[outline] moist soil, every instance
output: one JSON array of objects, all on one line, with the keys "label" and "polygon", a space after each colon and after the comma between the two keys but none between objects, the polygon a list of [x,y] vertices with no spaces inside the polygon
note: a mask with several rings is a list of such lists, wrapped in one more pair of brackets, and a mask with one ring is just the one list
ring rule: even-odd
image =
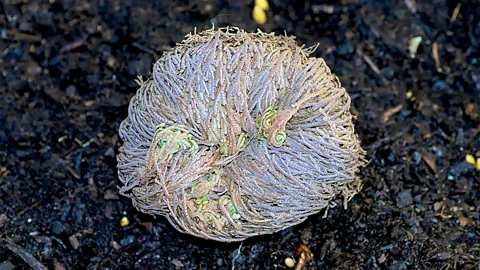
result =
[{"label": "moist soil", "polygon": [[[257,25],[251,16],[253,3],[234,0],[154,1],[112,0],[85,1],[61,0],[39,1],[3,0],[0,4],[0,269],[27,269],[36,263],[38,269],[113,269],[286,269],[283,259],[295,256],[296,249],[304,244],[312,250],[313,259],[305,263],[304,269],[480,269],[480,171],[466,161],[467,154],[480,158],[480,3],[476,1],[355,1],[271,1],[266,25]],[[241,243],[226,244],[207,241],[179,233],[162,217],[156,218],[136,212],[129,200],[117,194],[116,154],[121,143],[118,134],[119,123],[127,116],[128,102],[137,89],[135,78],[140,75],[148,77],[155,61],[188,33],[211,28],[213,23],[216,27],[231,25],[254,31],[259,28],[264,31],[297,36],[299,43],[309,46],[319,44],[314,56],[322,57],[352,96],[352,112],[357,115],[356,129],[371,162],[359,172],[364,184],[363,190],[350,201],[345,211],[341,197],[336,207],[312,216],[303,223],[275,234],[251,238]],[[423,37],[414,58],[408,48],[412,37]],[[122,228],[120,221],[125,216],[130,224]]]}]

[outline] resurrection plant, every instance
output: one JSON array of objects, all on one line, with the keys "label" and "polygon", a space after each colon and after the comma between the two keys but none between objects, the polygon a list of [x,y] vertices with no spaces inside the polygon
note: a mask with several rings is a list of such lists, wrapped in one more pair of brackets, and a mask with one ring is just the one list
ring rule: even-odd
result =
[{"label": "resurrection plant", "polygon": [[185,40],[163,55],[154,65],[152,79],[139,82],[140,88],[129,104],[128,117],[122,122],[119,132],[124,143],[118,156],[118,172],[121,183],[120,193],[131,198],[134,206],[143,213],[165,216],[177,230],[203,238],[226,242],[237,241],[253,236],[272,233],[302,222],[309,216],[329,207],[337,195],[343,195],[346,202],[361,189],[361,181],[356,175],[359,167],[365,164],[365,153],[360,146],[349,111],[350,97],[322,59],[309,56],[315,48],[298,47],[294,37],[262,33],[249,33],[237,28],[222,28],[187,35]]}]

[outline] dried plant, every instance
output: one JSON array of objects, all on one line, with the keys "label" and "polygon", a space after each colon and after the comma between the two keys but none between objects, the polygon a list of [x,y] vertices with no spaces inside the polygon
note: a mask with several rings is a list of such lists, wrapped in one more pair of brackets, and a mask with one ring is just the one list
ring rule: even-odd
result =
[{"label": "dried plant", "polygon": [[124,143],[118,156],[118,169],[122,194],[131,198],[134,206],[144,213],[165,216],[176,229],[199,237],[227,242],[243,240],[248,237],[275,232],[304,221],[308,216],[316,213],[332,204],[332,199],[342,193],[347,201],[360,190],[361,182],[356,175],[359,166],[365,165],[364,153],[355,134],[349,109],[350,97],[322,59],[309,57],[314,48],[297,47],[294,37],[262,33],[249,33],[237,28],[222,28],[187,35],[186,39],[159,59],[154,66],[152,80],[140,81],[141,87],[130,102],[128,118],[122,122],[119,132]]}]

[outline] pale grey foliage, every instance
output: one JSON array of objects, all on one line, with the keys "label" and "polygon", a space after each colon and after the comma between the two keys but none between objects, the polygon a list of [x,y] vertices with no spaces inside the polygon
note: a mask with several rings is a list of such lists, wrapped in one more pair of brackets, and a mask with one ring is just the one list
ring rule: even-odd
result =
[{"label": "pale grey foliage", "polygon": [[201,237],[221,241],[239,241],[251,236],[272,233],[301,222],[309,216],[327,207],[336,196],[342,194],[347,201],[360,190],[361,182],[356,175],[359,167],[365,164],[364,153],[355,134],[350,111],[350,97],[322,59],[311,57],[312,48],[298,47],[293,37],[261,33],[248,33],[238,28],[220,28],[187,35],[184,41],[166,53],[155,63],[152,79],[141,82],[141,87],[130,102],[128,118],[122,122],[119,133],[124,143],[118,156],[118,172],[122,186],[119,192],[131,198],[135,207],[145,213],[165,216],[177,230]]}]

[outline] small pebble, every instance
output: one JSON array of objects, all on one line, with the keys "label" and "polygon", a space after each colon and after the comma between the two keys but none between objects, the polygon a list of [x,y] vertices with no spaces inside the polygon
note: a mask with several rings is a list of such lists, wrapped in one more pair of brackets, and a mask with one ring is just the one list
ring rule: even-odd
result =
[{"label": "small pebble", "polygon": [[126,236],[120,240],[120,245],[122,246],[126,246],[131,244],[135,242],[136,241],[136,237],[133,235],[128,235]]},{"label": "small pebble", "polygon": [[422,160],[422,157],[420,153],[416,151],[415,151],[413,155],[414,160],[415,164],[415,165],[419,165]]},{"label": "small pebble", "polygon": [[443,205],[443,202],[435,202],[433,206],[434,211],[439,211]]},{"label": "small pebble", "polygon": [[474,155],[468,154],[467,154],[465,158],[466,162],[472,165],[475,165],[476,162],[474,157],[472,156]]},{"label": "small pebble", "polygon": [[72,97],[77,95],[77,90],[75,86],[73,85],[69,85],[68,87],[67,85],[66,92],[67,96],[71,96]]},{"label": "small pebble", "polygon": [[122,249],[121,248],[121,247],[119,243],[115,241],[111,241],[111,243],[110,243],[112,247],[116,250]]},{"label": "small pebble", "polygon": [[413,203],[413,199],[412,194],[410,191],[403,191],[399,193],[397,199],[397,205],[400,207],[405,207],[410,205]]},{"label": "small pebble", "polygon": [[464,133],[462,128],[458,128],[460,129],[457,129],[457,133],[456,137],[457,143],[461,145],[465,144],[465,140]]},{"label": "small pebble", "polygon": [[422,40],[422,37],[420,36],[418,36],[411,39],[410,39],[408,48],[409,48],[411,58],[415,58],[418,48]]},{"label": "small pebble", "polygon": [[267,0],[255,0],[255,2],[254,6],[257,7],[258,7],[264,10],[268,10],[269,8],[269,4]]},{"label": "small pebble", "polygon": [[264,10],[257,6],[255,6],[252,12],[252,16],[256,23],[261,25],[265,23],[267,19],[267,15],[265,11],[266,10]]},{"label": "small pebble", "polygon": [[104,199],[107,200],[118,200],[119,198],[119,197],[117,192],[112,190],[106,190],[104,195]]},{"label": "small pebble", "polygon": [[0,269],[3,270],[11,270],[15,269],[15,265],[14,265],[9,261],[2,261],[4,262],[0,262]]},{"label": "small pebble", "polygon": [[398,261],[394,262],[390,267],[390,270],[402,270],[407,269],[406,263],[403,261]]},{"label": "small pebble", "polygon": [[352,44],[349,40],[345,40],[339,44],[338,45],[336,49],[336,52],[340,55],[344,56],[348,56],[352,54],[354,52],[354,48]]},{"label": "small pebble", "polygon": [[120,222],[120,225],[123,227],[125,227],[129,225],[129,219],[127,217],[123,217]]},{"label": "small pebble", "polygon": [[377,258],[378,263],[382,264],[386,261],[387,257],[383,252],[378,259]]},{"label": "small pebble", "polygon": [[9,220],[8,216],[5,214],[1,214],[0,217],[0,228],[2,228]]},{"label": "small pebble", "polygon": [[389,80],[392,80],[393,79],[395,75],[394,70],[390,67],[386,67],[383,69],[383,73],[385,77]]},{"label": "small pebble", "polygon": [[110,56],[109,58],[108,56],[107,62],[107,66],[111,67],[109,68],[114,68],[116,63],[116,59],[114,57]]},{"label": "small pebble", "polygon": [[104,212],[104,216],[108,218],[109,219],[113,219],[112,213],[113,211],[113,205],[111,201],[107,201],[105,205]]},{"label": "small pebble", "polygon": [[52,223],[51,227],[53,234],[58,235],[59,235],[65,230],[65,226],[60,222],[58,221],[56,221]]},{"label": "small pebble", "polygon": [[434,84],[432,88],[435,90],[443,91],[447,89],[448,87],[448,85],[445,81],[441,80],[437,80]]},{"label": "small pebble", "polygon": [[289,257],[287,257],[284,262],[287,267],[291,268],[295,267],[295,262],[293,258]]},{"label": "small pebble", "polygon": [[109,147],[106,151],[104,155],[107,157],[115,157],[115,152],[113,148],[114,147]]},{"label": "small pebble", "polygon": [[312,238],[312,232],[310,227],[308,227],[304,229],[301,232],[301,238],[303,243],[309,243]]}]

